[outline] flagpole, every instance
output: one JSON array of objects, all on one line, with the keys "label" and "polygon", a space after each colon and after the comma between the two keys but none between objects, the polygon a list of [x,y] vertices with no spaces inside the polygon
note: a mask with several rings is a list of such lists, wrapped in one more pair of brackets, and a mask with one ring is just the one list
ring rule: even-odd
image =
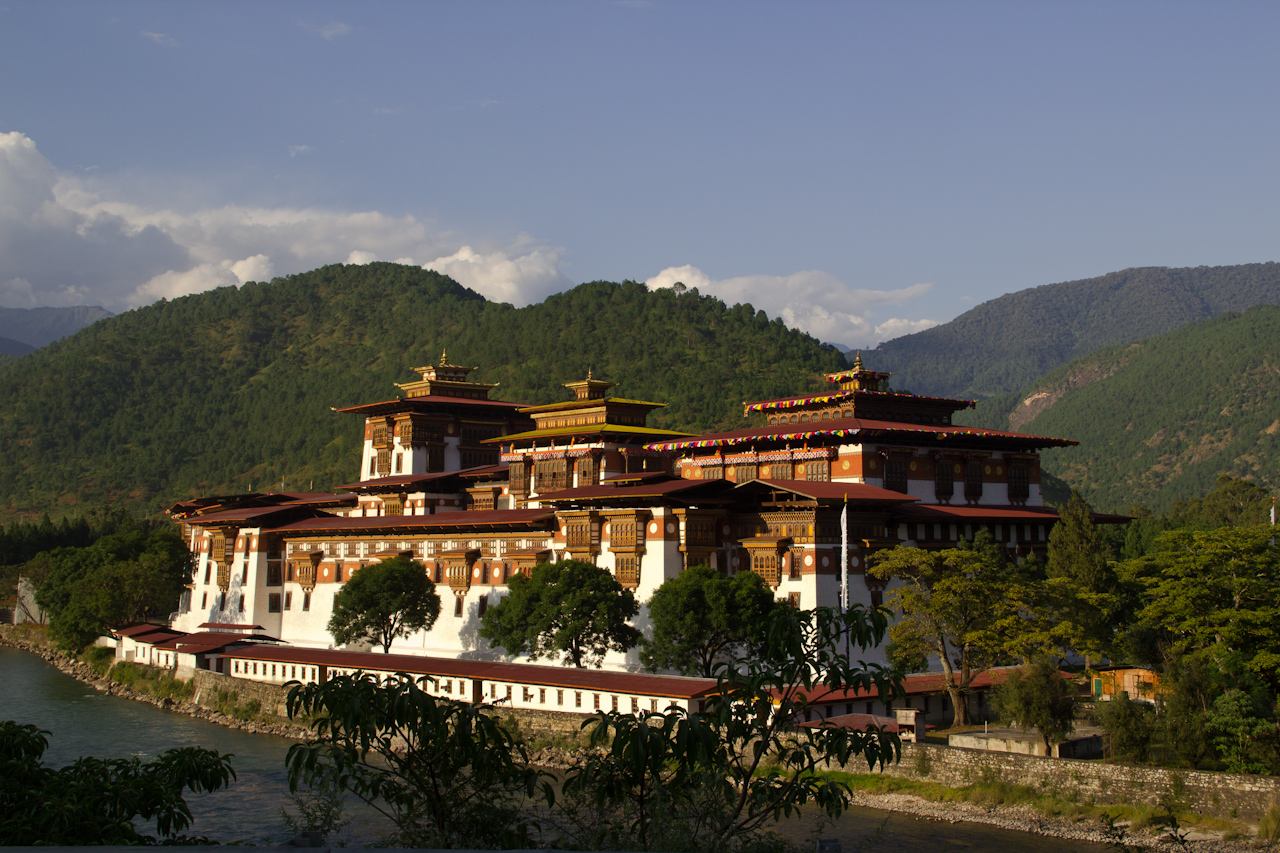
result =
[{"label": "flagpole", "polygon": [[[841,611],[842,615],[846,614],[848,609],[848,569],[849,565],[848,542],[848,503],[846,491],[841,516]],[[850,643],[846,627],[846,659],[848,659],[850,648]]]}]

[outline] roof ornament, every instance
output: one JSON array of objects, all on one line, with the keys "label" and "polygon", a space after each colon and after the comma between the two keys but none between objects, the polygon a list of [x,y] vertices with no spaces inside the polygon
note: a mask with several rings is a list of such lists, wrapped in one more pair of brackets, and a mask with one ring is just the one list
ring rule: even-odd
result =
[{"label": "roof ornament", "polygon": [[860,371],[864,370],[864,366],[861,358],[861,354],[860,349],[856,355],[853,367],[855,371]]},{"label": "roof ornament", "polygon": [[442,347],[442,354],[440,358],[440,364],[444,365],[448,363],[447,358],[447,348]]}]

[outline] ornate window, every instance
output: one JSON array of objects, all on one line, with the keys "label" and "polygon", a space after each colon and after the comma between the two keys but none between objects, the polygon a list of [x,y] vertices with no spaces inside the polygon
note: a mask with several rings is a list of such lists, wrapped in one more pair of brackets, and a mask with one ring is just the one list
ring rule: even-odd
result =
[{"label": "ornate window", "polygon": [[1010,503],[1016,505],[1025,505],[1030,496],[1028,466],[1025,462],[1017,461],[1009,464],[1008,471],[1008,491]]},{"label": "ornate window", "polygon": [[971,503],[976,503],[981,499],[983,491],[983,470],[984,460],[977,458],[971,458],[966,461],[965,470],[965,500]]},{"label": "ornate window", "polygon": [[754,464],[749,464],[745,465],[737,465],[735,468],[735,477],[737,483],[743,483],[757,478],[757,474],[758,466]]},{"label": "ornate window", "polygon": [[908,460],[902,456],[890,455],[884,459],[884,474],[883,485],[885,489],[902,493],[906,493],[908,489]]},{"label": "ornate window", "polygon": [[829,460],[816,460],[805,462],[804,469],[805,479],[811,481],[830,481],[830,464]]},{"label": "ornate window", "polygon": [[724,468],[720,465],[710,465],[701,467],[701,474],[700,479],[705,480],[720,480],[724,478]]},{"label": "ornate window", "polygon": [[615,577],[622,586],[629,588],[634,588],[638,586],[639,574],[638,565],[639,561],[637,556],[620,554],[615,556]]},{"label": "ornate window", "polygon": [[536,461],[534,467],[535,479],[534,486],[539,494],[562,490],[567,488],[567,460],[562,459],[551,459]]},{"label": "ornate window", "polygon": [[953,460],[946,458],[938,458],[935,465],[935,495],[938,502],[948,503],[954,494],[954,481]]}]

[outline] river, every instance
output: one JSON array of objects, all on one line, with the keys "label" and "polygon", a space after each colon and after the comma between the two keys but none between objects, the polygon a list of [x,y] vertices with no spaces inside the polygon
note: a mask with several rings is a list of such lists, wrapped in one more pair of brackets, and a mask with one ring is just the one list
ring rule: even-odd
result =
[{"label": "river", "polygon": [[[278,844],[291,836],[280,816],[281,807],[290,806],[284,760],[292,740],[230,729],[143,703],[103,694],[52,667],[34,655],[0,645],[0,718],[35,724],[51,733],[45,765],[59,767],[89,755],[105,758],[137,756],[146,760],[174,747],[201,746],[232,754],[237,779],[228,790],[187,798],[196,821],[191,831],[223,843]],[[996,853],[1023,853],[1029,847],[1049,853],[1104,851],[1106,846],[1038,836],[972,823],[947,824],[874,809],[854,808],[822,835],[840,839],[846,853],[889,818],[881,839],[867,848],[878,853],[915,853],[922,848],[934,851],[992,851]],[[352,846],[370,845],[389,830],[379,816],[366,809],[352,809],[355,821],[340,837]],[[788,827],[787,836],[800,840],[808,836],[801,820]]]}]

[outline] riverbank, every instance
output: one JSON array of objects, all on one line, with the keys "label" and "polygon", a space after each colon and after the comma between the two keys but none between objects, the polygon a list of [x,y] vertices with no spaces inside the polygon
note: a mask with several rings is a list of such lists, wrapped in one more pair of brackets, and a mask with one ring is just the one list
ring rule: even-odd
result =
[{"label": "riverbank", "polygon": [[[1019,800],[1013,787],[981,783],[959,787],[875,774],[850,777],[856,806],[947,824],[967,823],[1087,844],[1113,844],[1120,840],[1100,819],[1102,809],[1108,809],[1125,832],[1123,842],[1132,847],[1177,847],[1158,825],[1162,816],[1149,809],[1122,809],[1043,798],[1034,802]],[[305,728],[260,713],[252,699],[227,708],[228,691],[224,686],[221,698],[207,686],[202,695],[188,682],[178,682],[159,670],[132,664],[118,671],[135,675],[131,686],[105,676],[113,660],[100,651],[98,661],[77,659],[57,652],[39,630],[0,627],[0,643],[28,653],[100,693],[128,699],[232,729],[255,734],[272,734],[296,740],[307,737]],[[1256,849],[1250,827],[1242,822],[1197,823],[1188,837],[1196,850],[1234,852]],[[522,731],[529,741],[532,762],[544,767],[563,769],[581,760],[583,744],[580,736],[547,742]]]},{"label": "riverbank", "polygon": [[105,667],[96,667],[87,660],[71,656],[56,649],[42,636],[43,632],[19,626],[0,626],[0,644],[34,654],[51,666],[102,693],[154,705],[164,710],[189,716],[219,725],[256,734],[268,734],[303,741],[309,737],[307,728],[262,712],[249,703],[240,703],[239,698],[233,694],[212,691],[187,699],[172,695],[156,695],[173,692],[169,690],[156,691],[149,688],[166,682],[139,679],[127,684],[110,677],[110,663]]}]

